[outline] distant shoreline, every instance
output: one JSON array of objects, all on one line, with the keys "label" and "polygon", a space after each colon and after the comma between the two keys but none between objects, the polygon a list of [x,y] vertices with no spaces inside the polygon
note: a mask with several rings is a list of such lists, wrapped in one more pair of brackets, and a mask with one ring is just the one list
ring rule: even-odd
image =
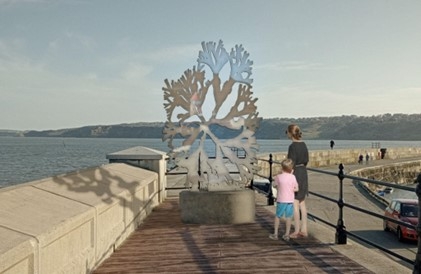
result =
[{"label": "distant shoreline", "polygon": [[[279,118],[261,119],[255,134],[256,139],[265,139],[269,140],[280,139],[288,139],[284,132],[288,125],[292,123],[300,126],[305,140],[369,140],[374,141],[384,140],[395,141],[421,141],[421,114],[385,114],[367,117],[351,115],[347,116],[304,118]],[[77,128],[72,128],[52,130],[0,130],[0,136],[23,137],[64,137],[87,138],[162,138],[165,122],[141,122],[129,124],[85,126]],[[211,123],[209,127],[213,134],[220,139],[230,139],[238,136],[242,129],[236,130],[231,130]]]}]

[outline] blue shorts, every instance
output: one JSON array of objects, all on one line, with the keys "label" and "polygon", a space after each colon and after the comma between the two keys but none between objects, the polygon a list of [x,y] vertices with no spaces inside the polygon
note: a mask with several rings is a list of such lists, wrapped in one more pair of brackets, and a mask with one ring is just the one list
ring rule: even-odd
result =
[{"label": "blue shorts", "polygon": [[276,216],[279,218],[285,216],[285,218],[292,218],[293,216],[294,210],[293,203],[281,203],[277,202],[276,211]]}]

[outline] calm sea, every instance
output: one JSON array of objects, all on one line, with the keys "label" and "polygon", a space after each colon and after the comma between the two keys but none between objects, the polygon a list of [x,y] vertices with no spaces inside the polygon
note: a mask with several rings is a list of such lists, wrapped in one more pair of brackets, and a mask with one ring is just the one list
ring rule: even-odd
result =
[{"label": "calm sea", "polygon": [[[33,137],[29,138],[9,137],[0,137],[0,188],[5,186],[18,184],[77,170],[83,169],[108,163],[105,155],[115,152],[137,146],[143,146],[166,152],[168,151],[167,143],[163,143],[161,139],[134,139],[112,138],[42,138]],[[257,140],[260,147],[258,154],[287,151],[290,140]],[[335,140],[335,149],[352,148],[371,148],[374,141],[352,140]],[[421,147],[421,141],[379,141],[381,147]],[[329,144],[329,140],[305,140],[310,150],[330,149]],[[208,154],[213,155],[213,146],[210,140]]]}]

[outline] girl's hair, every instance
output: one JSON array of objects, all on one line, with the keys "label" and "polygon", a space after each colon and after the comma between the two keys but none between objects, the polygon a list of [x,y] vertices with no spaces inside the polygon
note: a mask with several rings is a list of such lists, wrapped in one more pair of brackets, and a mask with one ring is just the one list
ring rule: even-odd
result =
[{"label": "girl's hair", "polygon": [[293,160],[292,160],[288,158],[287,158],[283,160],[282,159],[281,166],[283,171],[291,173],[290,172],[293,170],[294,164]]},{"label": "girl's hair", "polygon": [[293,138],[297,140],[301,140],[302,134],[301,130],[300,129],[297,125],[293,124],[290,124],[287,129],[287,134],[291,134],[289,135],[293,137]]}]

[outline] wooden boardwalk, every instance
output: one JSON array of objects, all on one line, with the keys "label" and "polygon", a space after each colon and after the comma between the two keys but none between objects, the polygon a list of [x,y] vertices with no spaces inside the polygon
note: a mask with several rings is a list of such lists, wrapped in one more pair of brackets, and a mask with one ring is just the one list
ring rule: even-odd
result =
[{"label": "wooden boardwalk", "polygon": [[[169,198],[163,204],[159,205],[138,229],[106,260],[93,272],[97,274],[104,273],[265,273],[374,273],[356,262],[336,251],[329,244],[323,243],[310,235],[308,238],[292,239],[288,242],[281,240],[275,241],[268,238],[273,228],[273,213],[269,211],[265,205],[266,200],[256,201],[256,223],[233,225],[207,225],[185,224],[181,222],[178,198]],[[281,231],[284,231],[283,223],[281,223]]]}]

